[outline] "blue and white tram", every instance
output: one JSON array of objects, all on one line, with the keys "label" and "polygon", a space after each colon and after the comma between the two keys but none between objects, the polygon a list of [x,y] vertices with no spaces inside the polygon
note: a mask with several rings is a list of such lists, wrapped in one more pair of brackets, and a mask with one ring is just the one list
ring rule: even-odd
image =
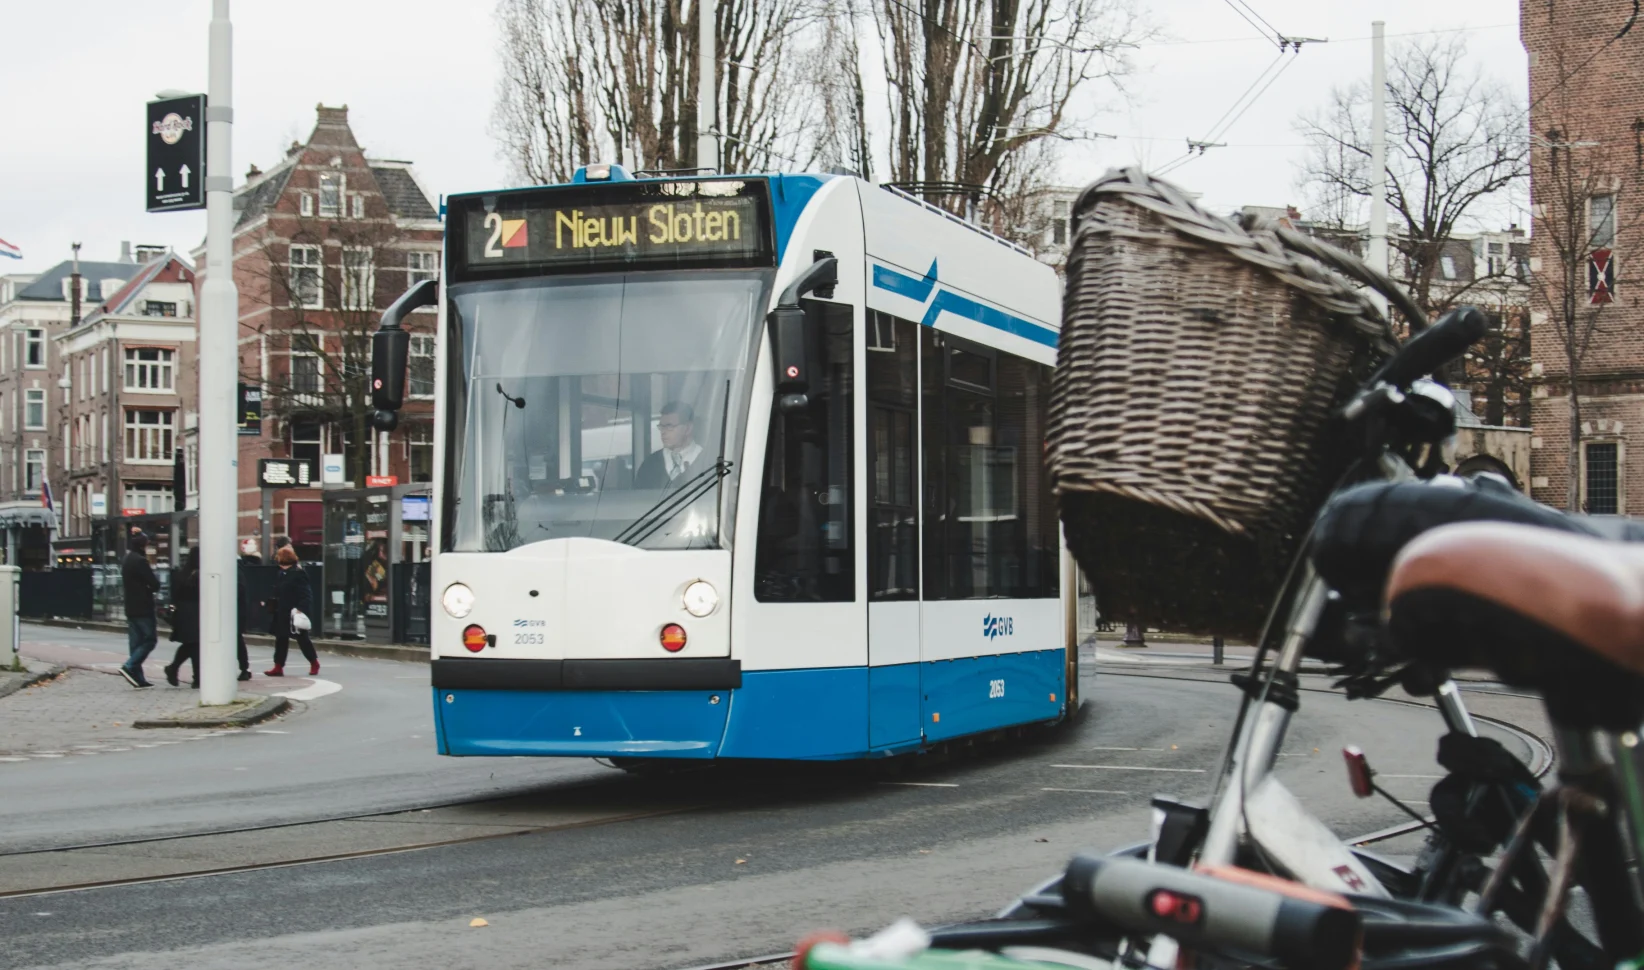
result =
[{"label": "blue and white tram", "polygon": [[[1041,455],[1060,312],[1054,272],[1018,248],[907,196],[849,177],[799,175],[634,179],[617,166],[588,166],[566,185],[450,196],[442,281],[415,289],[384,317],[388,330],[415,304],[438,302],[434,587],[431,678],[441,754],[696,758],[850,759],[907,753],[949,739],[1063,717],[1078,703],[1072,573]],[[391,427],[400,392],[399,356],[378,340],[378,421]]]}]

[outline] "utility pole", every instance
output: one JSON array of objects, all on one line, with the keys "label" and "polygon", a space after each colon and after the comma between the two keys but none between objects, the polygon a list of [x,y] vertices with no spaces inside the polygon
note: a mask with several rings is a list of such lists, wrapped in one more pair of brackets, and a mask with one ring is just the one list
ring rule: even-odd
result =
[{"label": "utility pole", "polygon": [[237,581],[236,548],[238,492],[236,410],[238,292],[232,274],[232,35],[229,0],[214,0],[209,38],[209,80],[207,109],[207,175],[204,183],[207,204],[206,277],[201,287],[199,349],[199,536],[201,569],[200,604],[200,701],[202,705],[229,704],[236,696]]},{"label": "utility pole", "polygon": [[716,78],[716,0],[698,0],[699,51],[697,167],[718,173],[720,166],[718,131]]},{"label": "utility pole", "polygon": [[[1371,96],[1372,122],[1370,228],[1368,262],[1371,267],[1386,273],[1389,267],[1387,229],[1386,186],[1385,46],[1384,37],[1384,21],[1372,22],[1372,73]],[[1383,314],[1387,312],[1386,300],[1379,292],[1372,290],[1370,296]]]}]

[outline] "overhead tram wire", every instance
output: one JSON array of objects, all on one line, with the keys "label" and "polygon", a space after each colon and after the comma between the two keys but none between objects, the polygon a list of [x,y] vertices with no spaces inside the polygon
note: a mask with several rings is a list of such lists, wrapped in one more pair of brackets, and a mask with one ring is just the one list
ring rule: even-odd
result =
[{"label": "overhead tram wire", "polygon": [[1224,0],[1232,9],[1258,32],[1268,36],[1271,41],[1278,45],[1283,49],[1282,34],[1268,22],[1244,0]]},{"label": "overhead tram wire", "polygon": [[1161,176],[1180,167],[1195,158],[1203,155],[1209,147],[1220,147],[1214,144],[1215,140],[1226,133],[1295,61],[1299,51],[1299,46],[1286,60],[1286,51],[1282,50],[1274,62],[1270,63],[1215,124],[1204,138],[1189,142],[1189,151],[1167,163],[1154,173]]}]

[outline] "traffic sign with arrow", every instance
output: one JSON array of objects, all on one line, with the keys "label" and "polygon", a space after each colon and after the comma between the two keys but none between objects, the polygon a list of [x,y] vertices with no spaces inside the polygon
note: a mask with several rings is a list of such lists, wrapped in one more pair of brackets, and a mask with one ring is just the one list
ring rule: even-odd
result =
[{"label": "traffic sign with arrow", "polygon": [[152,186],[146,193],[146,207],[149,212],[200,209],[205,207],[203,179],[193,177],[204,170],[206,145],[205,95],[190,95],[148,102],[146,137],[147,149],[145,170],[152,173]]}]

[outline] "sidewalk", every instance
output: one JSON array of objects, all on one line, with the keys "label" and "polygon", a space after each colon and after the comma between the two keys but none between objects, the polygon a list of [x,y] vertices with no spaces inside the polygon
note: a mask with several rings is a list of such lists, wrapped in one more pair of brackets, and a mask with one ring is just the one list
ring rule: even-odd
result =
[{"label": "sidewalk", "polygon": [[[381,644],[350,640],[329,640],[315,637],[312,641],[318,651],[344,656],[428,663],[431,658],[428,647],[391,644]],[[27,622],[44,626],[110,632],[125,635],[126,624],[95,620],[48,618],[29,618]],[[248,632],[245,636],[248,644],[272,646],[274,638],[266,633]],[[293,655],[299,653],[293,641],[292,648]],[[165,632],[163,628],[160,632],[163,647]]]},{"label": "sidewalk", "polygon": [[[144,690],[133,689],[118,673],[124,654],[83,645],[43,642],[29,637],[21,645],[28,676],[0,671],[0,763],[55,759],[148,748],[211,735],[225,718],[238,721],[269,716],[290,706],[285,697],[270,698],[270,691],[297,689],[314,681],[295,677],[276,680],[259,676],[250,681],[237,683],[239,698],[232,706],[201,708],[198,692],[186,685],[171,688],[165,681],[163,667],[171,655],[171,644],[162,644],[144,665],[145,676],[157,686]],[[180,726],[181,730],[157,732],[146,728]]]}]

